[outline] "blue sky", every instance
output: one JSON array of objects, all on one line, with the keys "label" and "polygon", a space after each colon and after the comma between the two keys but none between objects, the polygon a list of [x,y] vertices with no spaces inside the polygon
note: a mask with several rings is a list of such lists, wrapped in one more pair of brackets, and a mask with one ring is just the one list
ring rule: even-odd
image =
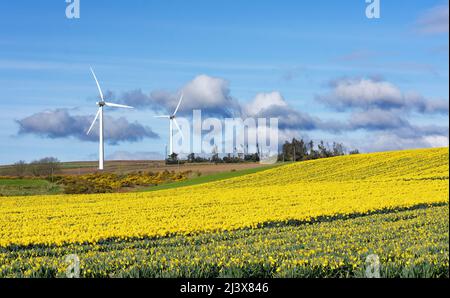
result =
[{"label": "blue sky", "polygon": [[[0,165],[22,160],[30,161],[45,156],[55,156],[64,161],[94,159],[97,155],[97,142],[79,137],[78,126],[68,125],[67,130],[45,134],[45,129],[55,129],[51,123],[35,128],[49,120],[40,112],[61,110],[81,123],[95,112],[97,91],[89,70],[90,64],[94,67],[103,89],[112,91],[118,101],[127,102],[121,97],[124,93],[139,89],[149,97],[137,111],[109,110],[105,113],[114,118],[125,117],[129,123],[136,123],[160,135],[159,139],[144,134],[138,141],[122,139],[106,148],[106,156],[112,158],[130,158],[162,154],[168,137],[167,123],[152,118],[154,114],[171,106],[176,93],[191,84],[192,89],[221,85],[218,104],[237,101],[244,109],[261,94],[273,94],[264,98],[274,104],[264,111],[248,111],[248,113],[280,116],[286,119],[284,135],[343,142],[350,148],[372,151],[448,145],[448,1],[419,1],[381,0],[381,19],[366,19],[364,0],[338,1],[137,1],[81,0],[81,18],[73,21],[65,17],[65,0],[29,1],[1,1],[0,6]],[[168,103],[155,102],[154,93],[165,89]],[[195,100],[209,100],[203,88]],[[331,122],[343,129],[330,129]],[[137,102],[130,95],[127,100]],[[303,126],[305,121],[314,122]]]}]

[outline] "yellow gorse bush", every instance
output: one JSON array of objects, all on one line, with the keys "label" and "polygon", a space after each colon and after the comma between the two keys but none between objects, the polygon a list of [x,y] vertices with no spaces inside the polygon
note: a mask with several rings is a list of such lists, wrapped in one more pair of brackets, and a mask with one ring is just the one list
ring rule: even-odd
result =
[{"label": "yellow gorse bush", "polygon": [[188,187],[144,193],[85,195],[68,195],[1,198],[0,203],[0,246],[40,244],[61,245],[65,243],[92,242],[112,238],[120,239],[165,236],[169,234],[190,234],[255,227],[264,223],[294,220],[307,221],[325,217],[336,217],[357,214],[364,214],[379,210],[409,207],[422,204],[448,203],[448,169],[449,153],[448,148],[439,148],[347,156],[296,163],[241,177]]},{"label": "yellow gorse bush", "polygon": [[120,175],[113,173],[97,173],[81,175],[56,176],[55,179],[59,184],[63,185],[64,191],[67,194],[103,193],[108,193],[116,191],[125,187],[148,186],[177,181],[185,180],[191,173],[190,171],[180,172],[175,172],[164,171],[155,173],[151,172],[144,173],[140,172],[134,173],[129,173]]}]

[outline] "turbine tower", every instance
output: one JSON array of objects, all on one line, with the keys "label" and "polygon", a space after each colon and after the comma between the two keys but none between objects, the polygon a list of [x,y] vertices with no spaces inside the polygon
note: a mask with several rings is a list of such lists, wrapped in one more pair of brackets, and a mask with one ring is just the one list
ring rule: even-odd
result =
[{"label": "turbine tower", "polygon": [[169,115],[154,116],[156,117],[154,118],[165,118],[169,119],[169,146],[170,150],[169,151],[171,156],[174,153],[173,148],[173,128],[174,124],[175,126],[180,133],[183,139],[183,135],[181,130],[176,119],[176,114],[182,102],[183,98],[183,94],[181,94],[179,101],[173,114]]},{"label": "turbine tower", "polygon": [[100,85],[94,72],[91,66],[90,69],[96,83],[99,93],[100,97],[100,101],[96,103],[99,108],[95,117],[90,127],[87,132],[87,135],[89,135],[98,118],[99,121],[99,170],[104,170],[104,130],[103,113],[103,109],[106,105],[108,107],[125,108],[132,109],[133,107],[125,105],[118,104],[107,102],[104,99],[103,93],[101,89]]}]

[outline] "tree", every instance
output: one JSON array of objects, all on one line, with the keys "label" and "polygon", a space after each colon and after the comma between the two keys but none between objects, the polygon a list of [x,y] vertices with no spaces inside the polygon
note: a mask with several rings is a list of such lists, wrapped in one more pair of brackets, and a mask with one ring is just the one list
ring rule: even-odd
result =
[{"label": "tree", "polygon": [[166,160],[166,164],[178,164],[178,154],[174,152],[171,154],[170,154]]},{"label": "tree", "polygon": [[192,163],[195,162],[196,156],[195,158],[195,153],[190,153],[187,157],[188,162]]},{"label": "tree", "polygon": [[290,142],[286,141],[285,142],[282,147],[282,152],[284,160],[291,160],[293,158],[293,154],[292,145]]},{"label": "tree", "polygon": [[217,145],[214,145],[213,149],[212,147],[212,152],[211,161],[215,163],[221,162],[220,158],[219,157]]},{"label": "tree", "polygon": [[343,145],[344,144],[333,142],[333,153],[332,151],[333,156],[341,156],[345,154],[345,149]]},{"label": "tree", "polygon": [[318,153],[320,158],[326,157],[327,153],[326,152],[326,148],[323,141],[319,141],[321,142],[318,145]]},{"label": "tree", "polygon": [[13,164],[14,174],[19,177],[23,177],[27,169],[27,163],[25,161],[21,160]]},{"label": "tree", "polygon": [[306,144],[303,139],[298,140],[294,138],[292,141],[293,153],[294,157],[293,159],[294,161],[305,160],[307,156],[308,152],[307,151]]},{"label": "tree", "polygon": [[50,177],[59,172],[61,167],[61,165],[60,161],[56,158],[52,157],[47,157],[32,162],[30,165],[31,170],[34,176],[43,176]]}]

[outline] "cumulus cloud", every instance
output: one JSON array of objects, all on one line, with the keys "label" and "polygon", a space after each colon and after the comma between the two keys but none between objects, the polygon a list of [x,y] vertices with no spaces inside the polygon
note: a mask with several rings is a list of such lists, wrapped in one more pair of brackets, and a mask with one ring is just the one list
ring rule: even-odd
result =
[{"label": "cumulus cloud", "polygon": [[[86,135],[86,132],[94,118],[94,115],[71,115],[67,109],[58,109],[57,110],[47,111],[37,113],[17,121],[19,128],[19,134],[32,134],[53,139],[60,138],[73,137],[83,141],[98,141],[98,126],[95,126],[90,135]],[[136,142],[146,138],[158,138],[159,136],[149,127],[141,125],[138,122],[130,123],[124,117],[116,118],[105,115],[104,120],[105,125],[104,129],[105,137],[105,141],[111,144],[117,144],[121,142]]]},{"label": "cumulus cloud", "polygon": [[412,111],[430,116],[437,115],[448,116],[449,106],[448,100],[430,100],[417,93],[412,92],[406,93],[395,85],[380,78],[342,78],[333,81],[330,85],[331,90],[326,94],[316,96],[317,100],[337,110],[351,112],[348,121],[342,127],[343,131],[350,132],[359,130],[368,134],[353,145],[365,151],[374,151],[395,150],[409,148],[431,147],[448,144],[449,131],[448,126],[438,125],[418,125],[410,122]]},{"label": "cumulus cloud", "polygon": [[122,151],[115,151],[115,152],[107,156],[108,161],[109,160],[164,160],[164,156],[161,154],[157,152],[140,151],[136,152]]},{"label": "cumulus cloud", "polygon": [[317,100],[325,104],[338,110],[346,110],[358,108],[363,110],[374,109],[388,110],[395,109],[401,109],[409,111],[416,111],[422,113],[437,113],[448,114],[449,108],[448,100],[429,100],[417,93],[412,92],[406,93],[401,91],[398,87],[391,83],[386,81],[369,78],[342,78],[334,81],[330,84],[331,90],[328,94],[315,96]]},{"label": "cumulus cloud", "polygon": [[352,129],[380,130],[393,129],[401,127],[410,126],[409,122],[399,117],[397,113],[390,111],[386,111],[379,109],[373,109],[365,111],[354,113],[351,116],[349,122],[349,127]]},{"label": "cumulus cloud", "polygon": [[344,127],[344,125],[337,121],[324,121],[319,118],[297,110],[290,106],[279,92],[274,91],[269,93],[258,93],[253,100],[242,108],[246,116],[257,118],[269,118],[273,117],[279,119],[279,128],[283,130],[289,129],[304,130],[323,130],[337,132],[341,131]]},{"label": "cumulus cloud", "polygon": [[430,135],[432,136],[427,136],[423,137],[423,140],[431,147],[448,147],[449,145],[449,137],[447,136],[440,136]]},{"label": "cumulus cloud", "polygon": [[[290,105],[279,91],[257,93],[249,103],[241,103],[231,96],[229,84],[225,79],[204,75],[199,75],[175,91],[156,90],[146,93],[140,89],[131,90],[118,96],[111,92],[105,92],[106,96],[118,102],[136,107],[149,109],[159,113],[172,113],[177,105],[180,94],[184,93],[184,100],[179,111],[179,116],[191,115],[193,109],[201,109],[203,115],[225,117],[279,118],[279,131],[278,135],[280,143],[289,138],[301,136],[308,140],[306,133],[320,131],[342,136],[333,136],[333,141],[337,141],[346,134],[359,130],[358,134],[366,132],[368,136],[357,143],[348,143],[348,147],[357,147],[365,151],[373,151],[436,146],[448,144],[448,127],[433,125],[415,125],[409,122],[412,111],[429,115],[439,114],[448,116],[449,106],[448,100],[434,100],[428,99],[417,93],[403,91],[395,85],[380,78],[341,78],[330,83],[328,93],[316,96],[317,100],[337,110],[349,112],[349,118],[342,120],[327,120],[297,109]],[[85,133],[93,119],[93,115],[71,115],[68,110],[59,109],[34,114],[18,121],[19,134],[32,134],[48,138],[62,138],[71,137],[85,141],[98,141],[97,125],[90,136]],[[123,142],[135,142],[145,138],[159,138],[152,129],[137,122],[131,123],[124,118],[113,118],[107,115],[105,119],[105,141],[111,144]],[[136,152],[118,151],[107,157],[114,160],[146,160],[163,158],[152,152]]]},{"label": "cumulus cloud", "polygon": [[425,13],[421,15],[417,21],[418,31],[425,34],[433,34],[448,33],[449,23],[449,8],[448,3],[433,7],[425,12]]},{"label": "cumulus cloud", "polygon": [[211,115],[218,115],[228,117],[232,116],[240,112],[240,106],[236,100],[231,97],[228,81],[221,78],[213,77],[206,75],[199,75],[183,86],[176,92],[171,92],[163,90],[156,90],[146,94],[139,89],[126,92],[116,99],[125,104],[141,108],[148,108],[157,111],[163,111],[166,113],[173,113],[178,103],[181,93],[185,96],[179,111],[180,114],[189,113],[194,109],[201,109],[204,114]]},{"label": "cumulus cloud", "polygon": [[288,106],[288,105],[283,97],[280,92],[275,91],[268,93],[258,93],[252,101],[245,106],[245,112],[250,115],[255,115],[266,109],[273,107],[279,107],[283,108]]},{"label": "cumulus cloud", "polygon": [[394,135],[402,139],[413,139],[415,140],[430,136],[448,137],[449,132],[448,127],[437,125],[414,125],[406,118],[401,115],[398,111],[375,109],[368,109],[370,110],[358,111],[352,113],[348,122],[347,130],[351,131],[361,129],[370,132],[382,132],[387,133],[390,135]]},{"label": "cumulus cloud", "polygon": [[432,135],[416,137],[402,137],[390,132],[379,132],[370,136],[369,141],[359,142],[359,144],[356,144],[358,148],[365,152],[374,152],[394,150],[410,149],[417,148],[440,147],[447,147],[449,144],[449,140],[448,136],[438,136]]}]

